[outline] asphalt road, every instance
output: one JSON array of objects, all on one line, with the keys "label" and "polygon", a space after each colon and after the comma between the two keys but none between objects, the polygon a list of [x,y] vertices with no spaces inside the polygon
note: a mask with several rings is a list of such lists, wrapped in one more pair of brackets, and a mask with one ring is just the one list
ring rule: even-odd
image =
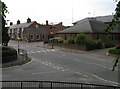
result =
[{"label": "asphalt road", "polygon": [[[35,80],[43,81],[41,80],[52,81],[63,81],[76,82],[80,82],[96,84],[113,85],[117,85],[118,83],[118,68],[117,70],[113,72],[111,71],[112,67],[112,58],[107,56],[106,55],[106,50],[97,50],[86,52],[82,51],[79,53],[74,53],[59,51],[61,50],[57,49],[43,48],[44,45],[42,43],[38,42],[34,43],[20,43],[20,48],[27,50],[28,56],[32,58],[32,61],[28,63],[21,66],[20,66],[5,68],[2,71],[2,79],[5,80],[33,80],[37,81]],[[11,41],[9,45],[14,47],[17,48],[18,43]]]}]

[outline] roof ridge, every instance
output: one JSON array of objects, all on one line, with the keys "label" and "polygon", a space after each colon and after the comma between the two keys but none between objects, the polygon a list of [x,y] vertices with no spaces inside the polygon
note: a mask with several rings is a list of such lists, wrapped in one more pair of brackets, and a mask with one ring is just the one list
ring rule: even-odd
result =
[{"label": "roof ridge", "polygon": [[89,26],[90,28],[90,32],[94,32],[92,30],[91,22],[90,24],[90,19],[88,19]]}]

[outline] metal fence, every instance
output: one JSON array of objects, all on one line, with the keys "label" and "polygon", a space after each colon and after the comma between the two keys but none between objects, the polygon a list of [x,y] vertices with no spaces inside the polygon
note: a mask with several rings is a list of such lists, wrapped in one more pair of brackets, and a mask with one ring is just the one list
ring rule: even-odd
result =
[{"label": "metal fence", "polygon": [[120,89],[120,87],[112,86],[99,85],[93,84],[78,83],[63,82],[59,82],[47,81],[2,81],[2,89],[48,89],[46,88],[51,89],[68,89],[66,88],[71,89]]}]

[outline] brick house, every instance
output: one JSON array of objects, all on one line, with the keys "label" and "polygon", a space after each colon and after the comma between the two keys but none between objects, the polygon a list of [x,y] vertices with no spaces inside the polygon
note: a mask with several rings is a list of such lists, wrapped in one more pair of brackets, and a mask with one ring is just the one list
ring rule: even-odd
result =
[{"label": "brick house", "polygon": [[20,23],[19,19],[17,22],[18,23],[13,25],[11,22],[10,25],[8,33],[10,37],[10,39],[17,40],[17,38],[21,39],[23,41],[29,41],[27,40],[32,41],[44,41],[48,39],[48,37],[47,33],[44,28],[41,28],[39,23],[35,22],[37,21],[32,21],[30,20],[32,19],[28,18],[26,23]]},{"label": "brick house", "polygon": [[48,38],[56,37],[55,36],[55,34],[58,32],[63,30],[64,26],[63,27],[62,22],[56,24],[52,24],[52,22],[50,25],[46,19],[46,24],[44,25],[40,24],[40,27],[43,27],[46,31],[48,34]]},{"label": "brick house", "polygon": [[[64,31],[59,31],[56,35],[57,37],[61,37],[65,39],[66,40],[75,38],[77,34],[81,33],[85,33],[87,38],[90,39],[96,40],[99,39],[104,40],[107,36],[105,32],[105,28],[108,26],[106,25],[112,21],[112,17],[114,16],[102,16],[104,17],[100,16],[102,17],[87,18],[81,20],[74,23],[73,24],[74,26],[68,28],[63,30]],[[110,35],[110,39],[113,40],[120,40],[120,24],[119,24],[113,29],[115,30],[111,31]]]}]

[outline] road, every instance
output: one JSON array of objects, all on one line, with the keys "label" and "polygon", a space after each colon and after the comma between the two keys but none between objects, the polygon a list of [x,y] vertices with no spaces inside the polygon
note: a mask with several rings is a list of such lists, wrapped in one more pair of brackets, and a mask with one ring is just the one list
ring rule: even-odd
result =
[{"label": "road", "polygon": [[[107,56],[102,52],[99,50],[97,54],[97,50],[93,51],[90,51],[86,52],[82,51],[79,53],[74,53],[59,51],[61,50],[57,49],[43,48],[43,44],[39,42],[30,43],[26,43],[22,42],[24,43],[20,43],[20,48],[27,50],[28,56],[32,58],[32,61],[21,66],[10,67],[8,68],[3,68],[2,73],[3,73],[2,78],[4,80],[26,80],[30,81],[28,80],[38,81],[36,80],[43,81],[63,81],[76,82],[89,83],[96,84],[111,85],[115,85],[115,87],[118,83],[118,70],[117,70],[113,72],[111,71],[112,65],[112,58]],[[17,48],[17,43],[13,41],[10,41],[9,46],[13,46],[13,47]]]}]

